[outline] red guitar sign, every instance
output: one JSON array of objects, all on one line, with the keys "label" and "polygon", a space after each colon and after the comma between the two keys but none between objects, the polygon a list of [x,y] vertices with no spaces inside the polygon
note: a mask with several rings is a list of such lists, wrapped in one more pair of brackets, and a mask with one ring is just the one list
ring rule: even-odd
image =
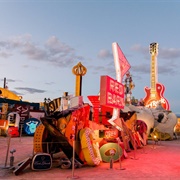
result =
[{"label": "red guitar sign", "polygon": [[161,103],[161,105],[164,109],[169,110],[169,105],[168,101],[164,98],[164,94],[165,88],[163,84],[157,82],[157,60],[158,48],[158,44],[156,43],[151,43],[150,45],[151,63],[151,88],[145,87],[146,97],[144,99],[144,103],[146,107],[155,108],[156,108],[159,103]]}]

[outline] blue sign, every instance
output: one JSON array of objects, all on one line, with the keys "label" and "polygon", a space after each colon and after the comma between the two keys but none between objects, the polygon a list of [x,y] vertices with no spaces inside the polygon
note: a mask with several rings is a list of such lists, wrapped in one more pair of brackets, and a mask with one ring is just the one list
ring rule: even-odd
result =
[{"label": "blue sign", "polygon": [[40,123],[40,120],[39,120],[35,118],[31,118],[24,121],[24,130],[26,133],[26,134],[30,135],[34,135],[35,132],[37,127]]}]

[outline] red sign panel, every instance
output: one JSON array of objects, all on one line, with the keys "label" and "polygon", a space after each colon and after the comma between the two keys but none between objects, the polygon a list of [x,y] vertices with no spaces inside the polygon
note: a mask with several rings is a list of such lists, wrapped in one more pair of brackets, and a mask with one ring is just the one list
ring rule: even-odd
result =
[{"label": "red sign panel", "polygon": [[118,132],[120,132],[116,129],[110,129],[108,130],[104,130],[104,138],[107,139],[116,139],[118,136]]},{"label": "red sign panel", "polygon": [[15,104],[15,112],[17,112],[20,116],[20,123],[23,124],[24,124],[24,120],[29,118],[29,107],[30,109],[29,105],[27,105]]},{"label": "red sign panel", "polygon": [[104,105],[115,108],[124,108],[124,85],[115,80],[108,76],[101,76],[100,89],[100,105]]},{"label": "red sign panel", "polygon": [[99,123],[99,109],[100,107],[99,96],[87,96],[88,98],[91,102],[93,106],[93,120],[97,123]]}]

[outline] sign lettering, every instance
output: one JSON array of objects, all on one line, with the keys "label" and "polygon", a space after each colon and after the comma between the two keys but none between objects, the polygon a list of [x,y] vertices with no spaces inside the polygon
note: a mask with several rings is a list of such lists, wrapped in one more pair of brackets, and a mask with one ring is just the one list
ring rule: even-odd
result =
[{"label": "sign lettering", "polygon": [[104,105],[117,108],[124,108],[124,85],[113,79],[108,76],[101,76],[100,91],[100,105]]}]

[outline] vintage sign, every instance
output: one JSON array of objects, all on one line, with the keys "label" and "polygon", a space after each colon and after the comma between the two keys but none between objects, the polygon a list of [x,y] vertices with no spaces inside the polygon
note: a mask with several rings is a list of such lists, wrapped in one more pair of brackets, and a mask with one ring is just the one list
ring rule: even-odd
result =
[{"label": "vintage sign", "polygon": [[31,166],[32,170],[47,170],[51,168],[52,166],[52,159],[50,155],[51,154],[43,153],[39,153],[37,154],[33,157]]},{"label": "vintage sign", "polygon": [[112,45],[112,47],[114,59],[115,66],[116,72],[117,81],[120,82],[122,82],[122,79],[123,77],[130,68],[131,67],[129,63],[121,49],[119,45],[117,44],[119,43],[114,42]]},{"label": "vintage sign", "polygon": [[35,132],[37,127],[40,123],[40,120],[39,120],[35,118],[29,118],[31,119],[26,119],[24,122],[24,130],[26,133],[26,134],[30,135],[34,135]]},{"label": "vintage sign", "polygon": [[45,111],[48,115],[54,112],[55,110],[60,109],[61,103],[61,97],[57,98],[52,100],[52,101],[49,99],[44,102],[44,107]]},{"label": "vintage sign", "polygon": [[124,108],[124,85],[115,80],[108,76],[101,76],[100,87],[100,105],[104,105],[115,108]]},{"label": "vintage sign", "polygon": [[93,121],[97,123],[99,123],[99,111],[100,107],[99,96],[87,96],[91,103],[92,103],[93,109]]},{"label": "vintage sign", "polygon": [[99,131],[99,135],[100,137],[105,139],[108,140],[113,140],[117,138],[118,138],[118,134],[119,136],[118,131],[117,129],[108,129],[106,130],[101,130]]}]

